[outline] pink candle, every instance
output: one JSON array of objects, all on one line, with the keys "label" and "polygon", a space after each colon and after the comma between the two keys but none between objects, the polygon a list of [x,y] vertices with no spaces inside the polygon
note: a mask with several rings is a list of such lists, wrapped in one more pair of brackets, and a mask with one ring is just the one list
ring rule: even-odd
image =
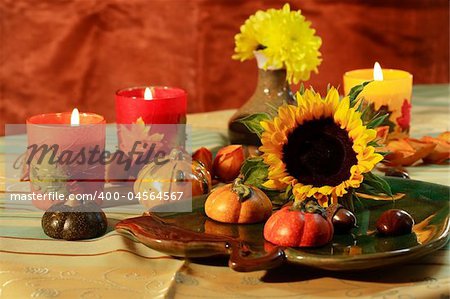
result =
[{"label": "pink candle", "polygon": [[[62,113],[52,113],[36,115],[27,119],[28,153],[26,162],[29,166],[29,176],[32,192],[43,194],[53,192],[57,192],[64,195],[67,200],[70,194],[96,194],[102,191],[104,185],[105,163],[100,162],[101,156],[105,148],[105,120],[103,116],[91,113],[80,113],[75,122],[71,120],[72,112],[64,112]],[[46,209],[54,203],[52,200],[39,200],[32,203],[39,208]]]}]

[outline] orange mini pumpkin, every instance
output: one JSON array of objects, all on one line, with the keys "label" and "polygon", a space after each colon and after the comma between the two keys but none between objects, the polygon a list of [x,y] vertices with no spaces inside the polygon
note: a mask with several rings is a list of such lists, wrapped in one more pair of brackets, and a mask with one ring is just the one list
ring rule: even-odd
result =
[{"label": "orange mini pumpkin", "polygon": [[255,223],[264,221],[268,219],[272,212],[272,204],[270,200],[263,191],[253,186],[248,186],[242,183],[242,180],[238,178],[232,183],[219,187],[210,194],[205,203],[205,211],[208,217],[219,222],[230,223]]}]

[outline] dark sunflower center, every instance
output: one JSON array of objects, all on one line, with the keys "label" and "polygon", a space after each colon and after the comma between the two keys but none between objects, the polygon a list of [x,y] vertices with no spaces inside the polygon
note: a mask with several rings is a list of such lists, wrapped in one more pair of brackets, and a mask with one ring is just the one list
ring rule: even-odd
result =
[{"label": "dark sunflower center", "polygon": [[324,118],[322,119],[309,121],[298,127],[291,132],[288,137],[288,143],[283,146],[283,160],[286,165],[288,173],[294,177],[301,183],[307,185],[320,186],[324,185],[335,186],[346,180],[350,177],[350,168],[357,163],[356,154],[352,148],[353,144],[352,140],[348,136],[347,131],[339,127],[332,118]]}]

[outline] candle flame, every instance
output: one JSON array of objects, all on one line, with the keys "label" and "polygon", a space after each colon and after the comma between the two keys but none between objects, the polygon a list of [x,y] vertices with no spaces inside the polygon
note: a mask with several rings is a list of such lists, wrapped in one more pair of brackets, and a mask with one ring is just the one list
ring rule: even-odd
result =
[{"label": "candle flame", "polygon": [[379,63],[375,61],[373,73],[373,77],[375,81],[383,81],[383,74],[382,69]]},{"label": "candle flame", "polygon": [[71,115],[71,124],[72,126],[76,126],[80,124],[80,119],[79,110],[76,108],[74,108]]},{"label": "candle flame", "polygon": [[144,93],[144,99],[147,100],[152,100],[153,98],[152,90],[150,88],[146,87]]}]

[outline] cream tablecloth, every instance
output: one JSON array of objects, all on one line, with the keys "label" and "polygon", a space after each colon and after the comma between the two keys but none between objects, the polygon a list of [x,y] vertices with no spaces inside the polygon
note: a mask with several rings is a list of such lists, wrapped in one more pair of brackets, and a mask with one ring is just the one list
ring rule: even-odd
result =
[{"label": "cream tablecloth", "polygon": [[[449,246],[425,258],[392,268],[360,273],[338,273],[314,270],[288,265],[273,270],[248,273],[238,273],[229,269],[224,260],[191,261],[174,258],[148,248],[110,230],[105,236],[94,240],[71,242],[50,239],[43,234],[40,228],[40,218],[43,212],[29,211],[28,206],[18,203],[12,209],[7,200],[10,191],[5,191],[5,167],[1,167],[0,238],[0,298],[216,298],[362,298],[450,298]],[[435,135],[450,128],[449,85],[414,86],[412,136]],[[226,144],[226,124],[233,110],[188,115],[188,122],[193,128],[193,147],[204,145],[215,147]],[[415,179],[450,185],[450,166],[421,166],[408,169],[411,175]],[[138,214],[131,209],[127,211],[105,208],[111,228],[118,220]],[[6,165],[3,147],[0,156],[0,163]]]}]

